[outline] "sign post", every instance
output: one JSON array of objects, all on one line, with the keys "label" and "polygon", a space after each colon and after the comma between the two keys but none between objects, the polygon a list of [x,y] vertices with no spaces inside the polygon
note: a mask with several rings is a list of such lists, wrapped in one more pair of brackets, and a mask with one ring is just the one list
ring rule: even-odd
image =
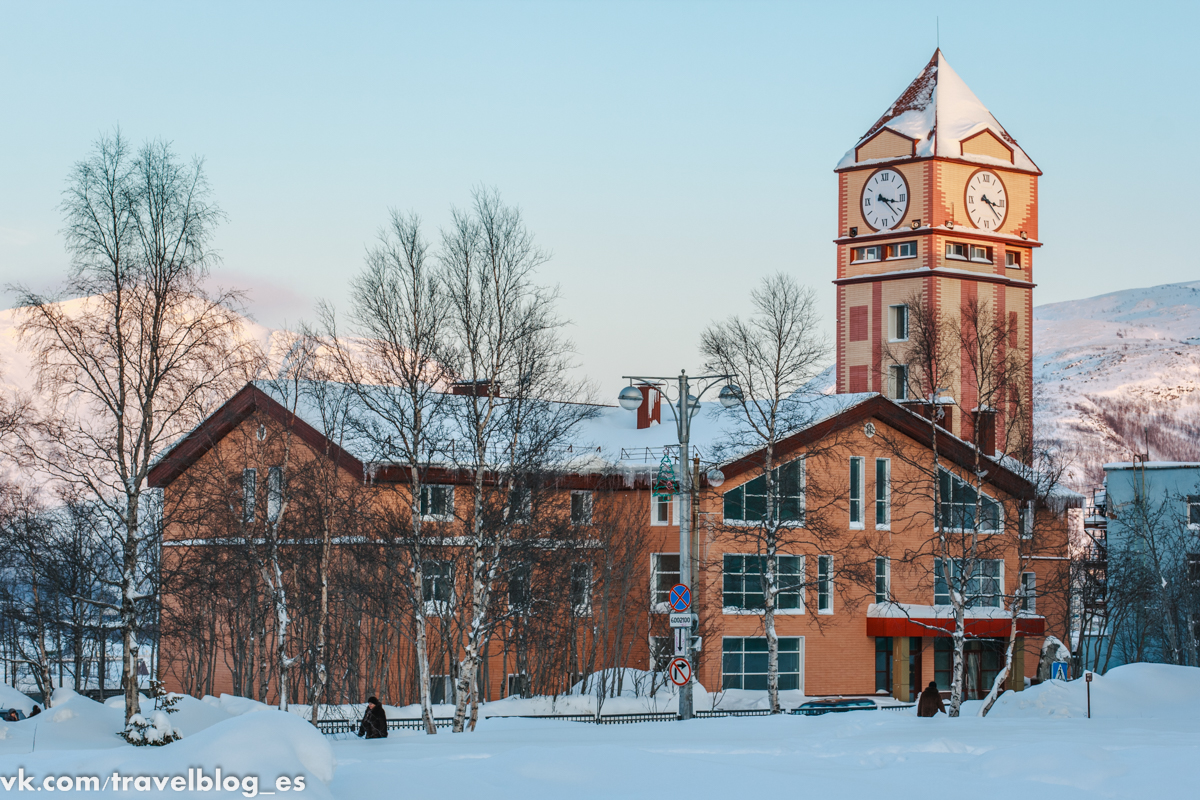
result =
[{"label": "sign post", "polygon": [[1093,672],[1089,671],[1085,673],[1085,679],[1087,698],[1087,718],[1090,719],[1090,685],[1093,679]]},{"label": "sign post", "polygon": [[669,617],[674,636],[674,656],[679,657],[686,657],[688,653],[688,639],[692,625],[692,615],[690,611],[691,594],[689,587],[683,584],[676,584],[669,593],[669,603],[672,609]]}]

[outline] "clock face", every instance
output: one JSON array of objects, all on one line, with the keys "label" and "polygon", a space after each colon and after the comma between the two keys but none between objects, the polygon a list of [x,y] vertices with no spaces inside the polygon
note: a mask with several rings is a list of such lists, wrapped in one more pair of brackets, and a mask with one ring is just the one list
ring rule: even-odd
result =
[{"label": "clock face", "polygon": [[974,227],[985,230],[999,230],[1003,224],[1007,213],[1007,199],[1005,187],[998,175],[987,170],[980,170],[971,177],[967,185],[965,196],[967,212]]},{"label": "clock face", "polygon": [[908,187],[902,175],[897,171],[890,169],[881,169],[874,173],[868,180],[863,190],[861,204],[863,218],[874,230],[886,230],[898,225],[905,215],[908,202]]}]

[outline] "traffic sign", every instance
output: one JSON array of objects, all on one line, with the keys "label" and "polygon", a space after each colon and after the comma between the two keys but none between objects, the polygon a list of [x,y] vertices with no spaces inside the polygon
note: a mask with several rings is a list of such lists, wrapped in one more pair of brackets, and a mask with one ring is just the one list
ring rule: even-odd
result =
[{"label": "traffic sign", "polygon": [[674,656],[682,656],[686,655],[686,649],[687,638],[691,632],[685,628],[678,627],[673,629],[674,637]]},{"label": "traffic sign", "polygon": [[676,657],[669,663],[668,670],[668,674],[672,683],[681,687],[689,683],[691,676],[691,667],[690,663],[687,659],[680,657]]},{"label": "traffic sign", "polygon": [[1068,680],[1068,664],[1065,662],[1051,662],[1051,680]]},{"label": "traffic sign", "polygon": [[675,628],[691,628],[693,623],[692,613],[684,612],[686,613],[672,613],[669,615],[670,627]]},{"label": "traffic sign", "polygon": [[686,585],[680,584],[676,584],[671,590],[669,596],[669,603],[672,609],[676,612],[685,612],[690,609],[691,597],[690,589]]}]

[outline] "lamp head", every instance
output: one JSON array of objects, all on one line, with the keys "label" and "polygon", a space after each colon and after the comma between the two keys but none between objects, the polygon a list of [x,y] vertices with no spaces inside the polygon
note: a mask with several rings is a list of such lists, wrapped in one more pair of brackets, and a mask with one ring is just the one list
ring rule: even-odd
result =
[{"label": "lamp head", "polygon": [[725,408],[730,408],[739,404],[742,402],[743,396],[741,389],[737,385],[729,384],[722,388],[719,394],[718,398],[721,404]]},{"label": "lamp head", "polygon": [[643,393],[636,387],[632,386],[628,386],[621,390],[618,396],[618,403],[624,409],[630,411],[635,411],[643,404]]}]

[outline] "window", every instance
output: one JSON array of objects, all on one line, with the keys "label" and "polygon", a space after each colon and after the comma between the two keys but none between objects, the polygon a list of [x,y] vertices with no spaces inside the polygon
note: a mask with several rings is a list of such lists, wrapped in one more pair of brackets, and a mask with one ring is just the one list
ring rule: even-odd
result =
[{"label": "window", "polygon": [[421,499],[420,512],[423,519],[446,521],[452,518],[454,511],[454,490],[453,486],[429,485],[421,485]]},{"label": "window", "polygon": [[850,464],[849,522],[851,528],[860,528],[864,527],[863,514],[863,457],[850,457]]},{"label": "window", "polygon": [[1036,603],[1036,574],[1033,572],[1021,572],[1021,587],[1023,596],[1021,602],[1021,610],[1033,614],[1037,614]]},{"label": "window", "polygon": [[881,247],[877,245],[875,246],[860,247],[853,249],[853,262],[860,262],[877,261],[881,260]]},{"label": "window", "polygon": [[884,603],[890,601],[890,560],[886,557],[876,557],[875,562],[875,603]]},{"label": "window", "polygon": [[1191,553],[1187,555],[1187,573],[1189,581],[1194,584],[1200,583],[1200,554],[1193,554]]},{"label": "window", "polygon": [[991,252],[991,248],[976,246],[970,246],[970,260],[978,262],[992,263]]},{"label": "window", "polygon": [[888,529],[890,525],[890,459],[877,458],[875,462],[875,529]]},{"label": "window", "polygon": [[518,487],[510,490],[507,512],[509,521],[517,523],[529,522],[531,518],[531,493],[528,487]]},{"label": "window", "polygon": [[966,260],[968,257],[968,249],[967,245],[960,243],[947,243],[946,248],[946,257],[952,259]]},{"label": "window", "polygon": [[[972,486],[946,470],[941,470],[939,475],[940,505],[940,522],[943,530],[968,531],[975,529],[976,492]],[[981,505],[982,517],[979,522],[979,532],[995,533],[1000,531],[1001,515],[1000,504],[984,494]]]},{"label": "window", "polygon": [[916,242],[910,241],[887,246],[887,259],[911,258],[916,256]]},{"label": "window", "polygon": [[431,704],[444,704],[453,702],[454,692],[453,682],[450,675],[430,675],[430,700]]},{"label": "window", "polygon": [[243,469],[242,476],[242,516],[244,525],[250,525],[254,523],[257,486],[257,469]]},{"label": "window", "polygon": [[1020,269],[1022,265],[1021,262],[1021,255],[1019,251],[1007,250],[1005,254],[1005,263],[1008,268]]},{"label": "window", "polygon": [[[953,583],[966,594],[968,607],[1001,607],[1003,596],[1003,561],[998,559],[977,560],[969,580],[962,581],[962,560],[951,559]],[[950,594],[945,574],[945,562],[941,559],[935,559],[935,605],[951,605]]]},{"label": "window", "polygon": [[[725,637],[723,641],[722,664],[722,689],[767,690],[767,641],[765,637]],[[781,690],[801,690],[801,671],[802,639],[798,637],[780,637],[778,641],[778,685]]]},{"label": "window", "polygon": [[875,654],[876,692],[890,694],[892,690],[892,662],[893,646],[892,637],[875,637]]},{"label": "window", "polygon": [[273,525],[278,522],[281,513],[283,509],[284,491],[284,478],[282,466],[274,466],[269,468],[268,473],[267,500],[267,518],[269,523]]},{"label": "window", "polygon": [[426,560],[423,564],[422,597],[427,609],[427,613],[440,614],[448,612],[454,600],[454,575],[453,562],[446,560]]},{"label": "window", "polygon": [[530,611],[532,603],[531,586],[531,569],[530,565],[522,563],[513,566],[509,571],[507,583],[509,607],[513,610],[520,613],[526,614]]},{"label": "window", "polygon": [[523,673],[511,673],[507,675],[507,696],[514,697],[524,697],[528,696],[530,682],[529,676]]},{"label": "window", "polygon": [[889,367],[888,378],[888,394],[892,399],[901,400],[907,399],[908,369],[906,365],[893,365]]},{"label": "window", "polygon": [[680,582],[680,563],[678,554],[657,553],[651,555],[651,585],[652,603],[654,610],[664,614],[669,608],[669,595],[671,588]]},{"label": "window", "polygon": [[818,574],[817,578],[818,596],[818,614],[833,614],[833,579],[832,556],[820,555],[818,559]]},{"label": "window", "polygon": [[670,497],[663,498],[655,494],[651,494],[651,501],[652,505],[651,514],[651,524],[656,526],[669,525],[673,524],[675,513],[675,502],[674,498]]},{"label": "window", "polygon": [[1200,495],[1189,495],[1186,497],[1187,507],[1187,520],[1189,529],[1196,530],[1200,530]]},{"label": "window", "polygon": [[[764,609],[762,569],[766,562],[766,556],[725,554],[723,558],[723,606],[726,613],[741,611],[755,611]],[[779,555],[776,562],[776,577],[778,589],[775,602],[776,610],[803,613],[804,591],[804,560],[802,556]]]},{"label": "window", "polygon": [[573,491],[571,494],[571,506],[570,515],[571,523],[575,525],[587,525],[591,524],[592,518],[592,505],[593,499],[592,492],[588,491]]},{"label": "window", "polygon": [[937,637],[934,641],[934,665],[935,679],[938,689],[943,691],[951,689],[953,669],[953,644],[951,639],[947,637]]},{"label": "window", "polygon": [[588,616],[591,612],[592,565],[585,562],[576,562],[571,565],[570,601],[573,613],[577,616]]},{"label": "window", "polygon": [[[776,494],[775,515],[778,520],[803,524],[805,504],[804,495],[805,472],[804,459],[800,458],[787,463],[771,471]],[[723,496],[724,520],[731,522],[752,522],[765,520],[767,492],[765,475],[760,475],[740,486],[728,491]]]},{"label": "window", "polygon": [[649,652],[651,669],[656,672],[662,672],[666,670],[674,654],[674,648],[673,636],[649,636]]},{"label": "window", "polygon": [[890,305],[888,318],[889,338],[890,341],[906,341],[909,337],[909,309],[908,304]]},{"label": "window", "polygon": [[1035,516],[1031,502],[1024,502],[1020,504],[1018,512],[1019,518],[1020,537],[1023,539],[1029,539],[1033,537]]}]

